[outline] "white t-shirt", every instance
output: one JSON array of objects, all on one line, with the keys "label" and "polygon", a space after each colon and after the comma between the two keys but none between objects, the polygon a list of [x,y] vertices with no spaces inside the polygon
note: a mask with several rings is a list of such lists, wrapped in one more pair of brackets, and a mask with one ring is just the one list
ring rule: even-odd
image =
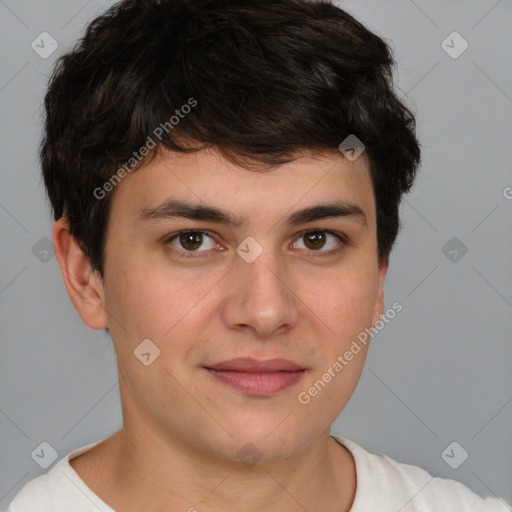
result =
[{"label": "white t-shirt", "polygon": [[[482,498],[461,483],[454,480],[434,477],[419,467],[398,462],[386,456],[373,454],[354,442],[337,436],[331,436],[351,451],[355,461],[357,484],[354,502],[349,512],[508,512],[512,510],[500,499],[493,497]],[[69,460],[88,450],[101,441],[74,450],[58,461],[50,471],[27,482],[11,503],[7,512],[116,512],[92,492],[69,464]]]}]

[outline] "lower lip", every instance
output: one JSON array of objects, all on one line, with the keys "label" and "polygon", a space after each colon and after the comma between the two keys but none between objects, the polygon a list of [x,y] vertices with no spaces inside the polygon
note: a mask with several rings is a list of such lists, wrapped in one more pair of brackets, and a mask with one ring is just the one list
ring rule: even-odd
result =
[{"label": "lower lip", "polygon": [[217,379],[249,395],[262,396],[267,396],[272,395],[294,384],[300,380],[304,374],[306,370],[292,371],[284,371],[265,373],[229,371],[219,371],[206,368],[206,370]]}]

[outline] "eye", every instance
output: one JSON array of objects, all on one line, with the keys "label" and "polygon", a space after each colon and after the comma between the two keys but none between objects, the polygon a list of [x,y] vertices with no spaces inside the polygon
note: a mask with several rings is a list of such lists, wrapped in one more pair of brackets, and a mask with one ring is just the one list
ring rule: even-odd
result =
[{"label": "eye", "polygon": [[[196,255],[191,253],[200,253],[208,251],[218,245],[212,237],[207,232],[199,230],[189,230],[187,231],[182,231],[171,236],[166,242],[178,249],[178,252],[182,252],[184,257],[192,257]],[[204,246],[205,238],[207,238],[208,242],[203,250],[197,250],[202,246]]]},{"label": "eye", "polygon": [[303,247],[298,247],[301,249],[305,249],[311,252],[317,252],[326,253],[325,255],[338,253],[342,249],[346,242],[343,236],[328,230],[310,229],[300,234],[299,240],[304,240]]},{"label": "eye", "polygon": [[[166,244],[170,244],[175,252],[180,256],[187,257],[198,257],[203,256],[210,250],[220,246],[208,232],[200,230],[184,230],[172,235],[166,240]],[[305,250],[309,257],[313,253],[319,253],[318,256],[327,256],[339,253],[347,243],[343,235],[327,230],[315,229],[311,229],[301,233],[298,240],[304,239],[303,247],[296,247],[298,242],[293,243],[294,247]]]}]

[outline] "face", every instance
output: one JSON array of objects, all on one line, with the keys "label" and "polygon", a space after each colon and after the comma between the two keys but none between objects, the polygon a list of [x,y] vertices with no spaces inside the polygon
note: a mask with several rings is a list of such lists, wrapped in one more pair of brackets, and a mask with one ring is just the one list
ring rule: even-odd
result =
[{"label": "face", "polygon": [[[350,162],[341,155],[306,156],[266,172],[248,170],[228,162],[213,149],[187,155],[162,152],[150,164],[124,178],[112,198],[106,241],[105,278],[101,295],[120,368],[127,374],[120,382],[125,428],[147,431],[148,427],[214,456],[236,460],[245,444],[252,443],[266,461],[304,449],[331,425],[351,397],[363,368],[367,347],[360,343],[350,359],[344,356],[362,331],[378,321],[383,312],[383,284],[386,267],[378,265],[375,203],[369,172],[363,157]],[[202,210],[185,209],[188,204],[202,206]]]}]

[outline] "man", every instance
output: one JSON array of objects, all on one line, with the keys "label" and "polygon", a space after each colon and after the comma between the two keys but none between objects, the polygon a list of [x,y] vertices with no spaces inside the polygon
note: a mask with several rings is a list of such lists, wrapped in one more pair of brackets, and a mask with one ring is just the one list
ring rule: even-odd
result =
[{"label": "man", "polygon": [[46,121],[41,153],[42,168],[55,219],[53,239],[66,290],[81,318],[90,328],[109,330],[117,356],[124,427],[112,436],[69,453],[46,474],[28,482],[11,504],[10,512],[75,511],[276,511],[506,511],[498,498],[482,498],[454,480],[434,478],[421,469],[370,453],[354,442],[330,436],[330,426],[346,405],[361,375],[369,343],[363,334],[396,309],[385,307],[383,289],[390,253],[398,231],[400,198],[412,186],[421,155],[412,114],[392,92],[392,59],[389,47],[347,13],[329,3],[300,0],[257,1],[215,0],[122,1],[92,22],[76,48],[58,61],[45,101]]}]

